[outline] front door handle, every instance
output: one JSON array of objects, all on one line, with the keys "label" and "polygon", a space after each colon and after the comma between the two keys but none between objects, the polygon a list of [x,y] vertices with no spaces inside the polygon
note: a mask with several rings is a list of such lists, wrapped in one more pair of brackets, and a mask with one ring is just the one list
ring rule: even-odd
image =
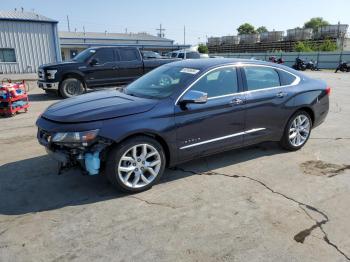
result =
[{"label": "front door handle", "polygon": [[119,68],[117,66],[113,66],[112,68],[113,70],[117,70]]},{"label": "front door handle", "polygon": [[239,105],[243,104],[244,100],[243,102],[243,99],[238,98],[234,98],[234,99],[230,101],[230,105]]},{"label": "front door handle", "polygon": [[284,92],[280,92],[275,95],[277,96],[275,97],[282,98],[288,95],[288,94]]}]

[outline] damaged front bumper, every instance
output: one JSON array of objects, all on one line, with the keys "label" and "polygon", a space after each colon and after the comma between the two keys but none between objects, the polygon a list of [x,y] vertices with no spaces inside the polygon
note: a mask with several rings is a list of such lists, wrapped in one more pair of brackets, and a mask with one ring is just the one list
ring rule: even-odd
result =
[{"label": "damaged front bumper", "polygon": [[81,167],[87,174],[92,175],[98,175],[100,170],[101,165],[101,161],[105,161],[105,152],[107,147],[113,143],[113,141],[99,137],[96,137],[90,144],[84,143],[56,143],[51,140],[54,135],[44,130],[39,128],[37,136],[39,143],[45,147],[47,152],[50,157],[59,162],[59,174],[63,168],[64,169],[77,166]]}]

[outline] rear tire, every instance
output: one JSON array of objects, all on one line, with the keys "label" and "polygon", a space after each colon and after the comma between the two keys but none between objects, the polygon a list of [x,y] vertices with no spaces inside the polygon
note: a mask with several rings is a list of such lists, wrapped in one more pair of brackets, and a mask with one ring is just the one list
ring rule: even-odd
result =
[{"label": "rear tire", "polygon": [[107,178],[117,189],[117,190],[129,193],[138,193],[149,189],[158,182],[164,172],[166,164],[166,160],[163,148],[156,140],[146,136],[139,136],[131,138],[112,148],[107,158],[105,174]]},{"label": "rear tire", "polygon": [[73,78],[68,78],[64,80],[63,80],[59,88],[59,92],[62,96],[64,98],[68,98],[83,94],[85,91],[84,84],[79,79]]},{"label": "rear tire", "polygon": [[285,149],[291,151],[295,151],[301,149],[305,145],[309,138],[311,133],[312,125],[312,121],[310,115],[305,111],[298,111],[290,118],[285,128],[283,136],[280,141],[280,145]]}]

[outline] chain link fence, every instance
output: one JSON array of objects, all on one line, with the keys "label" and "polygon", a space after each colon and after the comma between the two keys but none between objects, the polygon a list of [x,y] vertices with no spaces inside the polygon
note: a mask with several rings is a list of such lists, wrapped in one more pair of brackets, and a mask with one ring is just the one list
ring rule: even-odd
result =
[{"label": "chain link fence", "polygon": [[274,56],[276,59],[281,58],[284,60],[284,64],[291,67],[295,63],[295,59],[299,57],[307,62],[311,60],[318,62],[318,67],[321,69],[334,69],[338,66],[341,61],[345,61],[350,62],[350,51],[338,52],[282,52],[274,53],[270,52],[256,53],[210,53],[210,56],[219,56],[223,57],[232,58],[253,59],[252,58],[260,60],[269,61],[269,57]]}]

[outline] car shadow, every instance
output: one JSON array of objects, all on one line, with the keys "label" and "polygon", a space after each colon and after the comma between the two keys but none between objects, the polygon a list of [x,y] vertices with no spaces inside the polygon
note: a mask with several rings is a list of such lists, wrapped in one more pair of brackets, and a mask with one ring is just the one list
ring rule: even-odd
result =
[{"label": "car shadow", "polygon": [[61,100],[62,98],[58,96],[58,95],[54,93],[50,94],[43,93],[35,94],[30,94],[29,92],[28,97],[29,101],[32,102],[48,101]]},{"label": "car shadow", "polygon": [[[29,213],[53,210],[69,206],[83,205],[123,197],[128,195],[119,192],[101,176],[82,176],[81,170],[73,169],[66,171],[61,175],[58,175],[58,164],[46,155],[5,164],[0,167],[0,214],[7,215],[21,215]],[[258,160],[261,157],[283,153],[274,143],[269,143],[247,148],[229,151],[212,156],[206,158],[207,164],[203,164],[203,160],[195,160],[181,165],[185,170],[189,169],[198,172],[208,171],[208,168],[214,169],[245,162],[254,159]],[[179,171],[175,169],[167,169],[160,183],[167,183],[193,175],[193,173]],[[156,190],[155,186],[152,190]]]}]

